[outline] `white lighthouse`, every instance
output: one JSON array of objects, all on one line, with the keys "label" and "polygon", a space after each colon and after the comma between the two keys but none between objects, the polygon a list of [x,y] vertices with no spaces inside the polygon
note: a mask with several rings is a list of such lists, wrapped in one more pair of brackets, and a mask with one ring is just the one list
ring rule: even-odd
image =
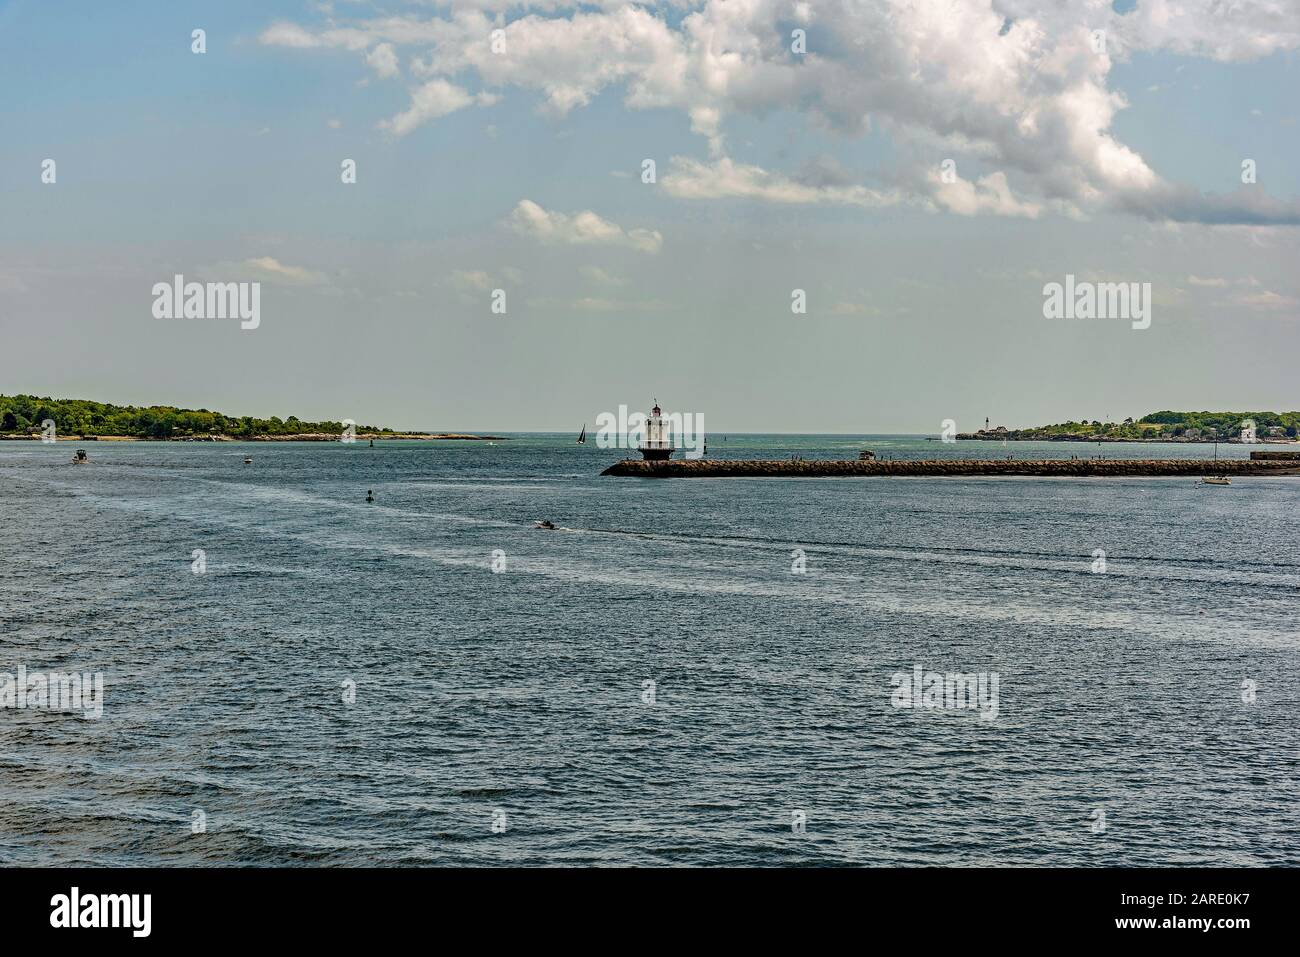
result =
[{"label": "white lighthouse", "polygon": [[650,415],[646,422],[644,439],[639,448],[644,460],[651,461],[669,460],[674,450],[669,422],[664,420],[656,399]]}]

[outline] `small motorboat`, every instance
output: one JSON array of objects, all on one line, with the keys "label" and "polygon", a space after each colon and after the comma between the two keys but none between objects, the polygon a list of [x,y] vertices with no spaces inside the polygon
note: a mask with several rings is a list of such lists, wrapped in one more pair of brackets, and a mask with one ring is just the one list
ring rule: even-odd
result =
[{"label": "small motorboat", "polygon": [[555,530],[556,526],[548,520],[542,520],[537,522],[536,522],[534,527],[538,529]]},{"label": "small motorboat", "polygon": [[246,465],[252,464],[252,460],[251,456],[246,456],[242,462]]},{"label": "small motorboat", "polygon": [[88,457],[86,451],[82,449],[77,449],[72,459],[72,464],[84,464],[88,462]]}]

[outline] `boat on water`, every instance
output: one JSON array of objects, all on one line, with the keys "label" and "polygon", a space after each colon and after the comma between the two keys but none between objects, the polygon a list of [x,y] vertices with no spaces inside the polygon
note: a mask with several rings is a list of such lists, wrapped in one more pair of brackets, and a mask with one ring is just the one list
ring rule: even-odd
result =
[{"label": "boat on water", "polygon": [[[1231,484],[1229,477],[1225,475],[1203,475],[1200,484],[1205,485],[1230,486]],[[1217,447],[1218,443],[1216,438],[1214,449],[1214,462],[1217,467]]]},{"label": "boat on water", "polygon": [[88,457],[86,451],[82,449],[77,449],[72,459],[72,464],[84,464],[88,462]]},{"label": "boat on water", "polygon": [[540,529],[555,530],[556,526],[548,520],[541,520],[536,522],[534,528]]},{"label": "boat on water", "polygon": [[578,439],[576,440],[576,444],[582,445],[586,443],[586,436],[585,423],[584,423]]},{"label": "boat on water", "polygon": [[246,456],[243,461],[245,465],[252,464],[252,460],[251,456]]},{"label": "boat on water", "polygon": [[366,501],[368,503],[372,503],[376,500],[373,495],[373,490],[368,490]]}]

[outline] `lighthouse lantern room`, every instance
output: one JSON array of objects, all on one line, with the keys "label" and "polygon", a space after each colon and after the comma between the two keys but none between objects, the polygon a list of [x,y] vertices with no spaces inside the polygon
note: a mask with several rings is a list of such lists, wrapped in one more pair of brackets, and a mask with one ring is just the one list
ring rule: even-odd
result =
[{"label": "lighthouse lantern room", "polygon": [[664,420],[656,399],[650,417],[646,420],[644,440],[639,447],[645,461],[660,461],[669,459],[674,451],[669,422]]}]

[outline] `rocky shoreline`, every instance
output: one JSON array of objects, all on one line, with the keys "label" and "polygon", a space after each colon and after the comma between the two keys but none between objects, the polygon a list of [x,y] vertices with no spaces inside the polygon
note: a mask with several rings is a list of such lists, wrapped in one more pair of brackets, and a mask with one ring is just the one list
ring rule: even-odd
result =
[{"label": "rocky shoreline", "polygon": [[842,477],[909,476],[1138,477],[1198,477],[1202,475],[1300,475],[1300,460],[1221,460],[1214,462],[1196,459],[1172,460],[1061,459],[1057,460],[901,460],[879,461],[835,460],[730,460],[708,459],[655,462],[625,459],[604,470],[601,475],[659,478],[726,477]]}]

